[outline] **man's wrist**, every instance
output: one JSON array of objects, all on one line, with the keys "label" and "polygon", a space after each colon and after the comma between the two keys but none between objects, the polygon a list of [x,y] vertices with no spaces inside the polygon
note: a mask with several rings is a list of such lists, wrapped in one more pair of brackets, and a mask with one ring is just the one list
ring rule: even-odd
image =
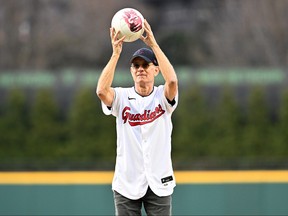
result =
[{"label": "man's wrist", "polygon": [[160,48],[158,44],[156,43],[154,44],[153,44],[150,46],[152,50],[155,49]]},{"label": "man's wrist", "polygon": [[119,58],[120,57],[120,53],[112,53],[111,59],[112,58]]}]

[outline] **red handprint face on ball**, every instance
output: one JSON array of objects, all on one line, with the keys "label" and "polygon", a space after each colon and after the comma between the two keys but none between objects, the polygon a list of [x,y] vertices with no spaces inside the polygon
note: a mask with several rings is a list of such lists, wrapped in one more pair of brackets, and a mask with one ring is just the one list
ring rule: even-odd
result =
[{"label": "red handprint face on ball", "polygon": [[141,30],[142,28],[142,21],[140,16],[138,15],[137,14],[134,10],[128,10],[130,11],[125,11],[124,14],[125,14],[124,18],[129,27],[132,32],[137,32]]}]

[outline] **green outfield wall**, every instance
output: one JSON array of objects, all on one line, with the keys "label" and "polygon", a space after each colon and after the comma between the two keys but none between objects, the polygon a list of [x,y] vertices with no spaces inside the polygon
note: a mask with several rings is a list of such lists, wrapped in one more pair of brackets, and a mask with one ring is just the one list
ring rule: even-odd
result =
[{"label": "green outfield wall", "polygon": [[[219,85],[228,84],[233,85],[246,84],[251,85],[255,84],[272,85],[285,85],[287,82],[288,76],[286,71],[280,68],[207,68],[197,69],[189,67],[176,67],[177,75],[181,84],[187,84],[196,83],[200,85]],[[33,88],[49,88],[57,86],[68,87],[89,86],[94,87],[99,77],[102,70],[86,70],[64,69],[57,71],[1,71],[0,76],[0,88],[13,88],[17,87],[26,88],[26,87]],[[114,84],[123,85],[133,82],[131,75],[127,69],[118,69],[115,75],[115,80]],[[156,83],[163,83],[163,76],[156,76]]]},{"label": "green outfield wall", "polygon": [[[288,171],[274,172],[252,172],[218,172],[192,172],[176,173],[176,180],[179,176],[179,182],[176,187],[173,196],[173,215],[288,215]],[[84,173],[69,181],[70,176],[58,173],[53,177],[54,173],[48,174],[52,177],[46,180],[45,185],[39,177],[29,182],[26,173],[18,173],[7,178],[7,173],[0,173],[0,215],[114,215],[114,209],[113,196],[110,183],[104,183],[113,175],[109,174],[105,176],[101,173],[98,177],[103,179],[97,179],[97,173],[91,173],[91,179],[86,179],[90,173]],[[57,178],[62,176],[57,184]],[[15,178],[9,183],[11,177]],[[33,178],[33,174],[29,177]]]}]

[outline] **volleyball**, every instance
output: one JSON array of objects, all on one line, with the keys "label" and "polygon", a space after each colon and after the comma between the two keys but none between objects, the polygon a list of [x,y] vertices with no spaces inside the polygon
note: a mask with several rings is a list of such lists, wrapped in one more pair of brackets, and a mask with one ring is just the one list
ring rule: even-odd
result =
[{"label": "volleyball", "polygon": [[125,34],[125,36],[124,42],[131,42],[135,41],[140,38],[144,31],[144,18],[142,14],[138,11],[136,9],[130,8],[124,8],[115,13],[115,14],[112,19],[111,23],[111,27],[115,28],[115,32],[120,31],[118,38],[122,38]]}]

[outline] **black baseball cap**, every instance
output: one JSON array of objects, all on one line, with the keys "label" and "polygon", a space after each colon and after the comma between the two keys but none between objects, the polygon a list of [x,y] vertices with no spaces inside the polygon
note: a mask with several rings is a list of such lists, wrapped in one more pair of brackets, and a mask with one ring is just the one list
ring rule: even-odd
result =
[{"label": "black baseball cap", "polygon": [[133,54],[133,55],[130,61],[131,62],[137,57],[139,57],[143,59],[147,62],[149,63],[153,63],[156,66],[158,66],[158,62],[155,55],[152,50],[151,50],[147,48],[142,48],[138,50]]}]

